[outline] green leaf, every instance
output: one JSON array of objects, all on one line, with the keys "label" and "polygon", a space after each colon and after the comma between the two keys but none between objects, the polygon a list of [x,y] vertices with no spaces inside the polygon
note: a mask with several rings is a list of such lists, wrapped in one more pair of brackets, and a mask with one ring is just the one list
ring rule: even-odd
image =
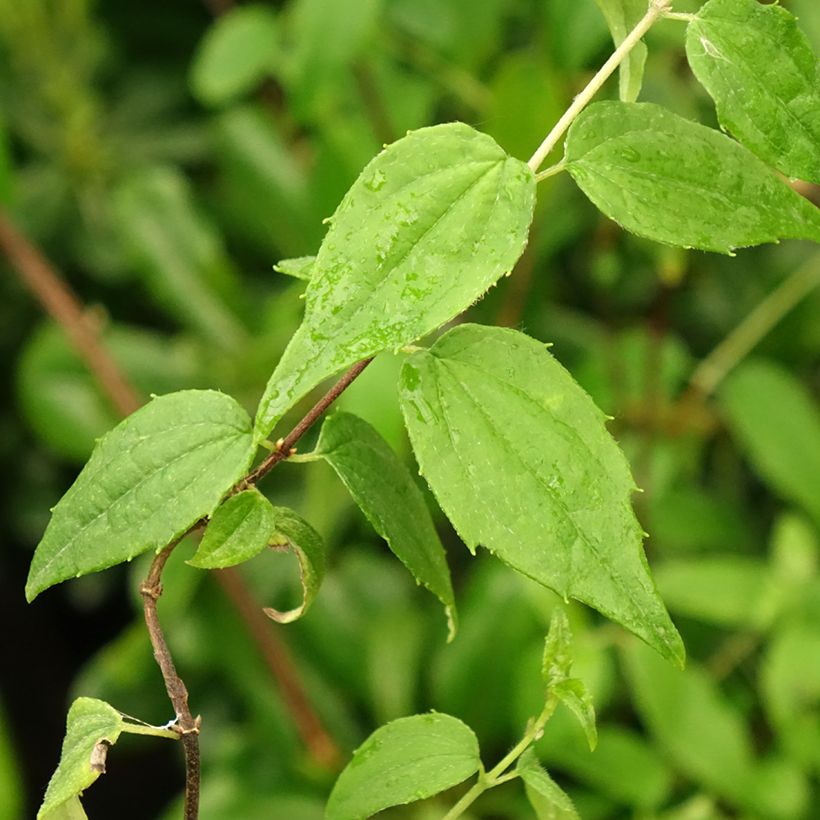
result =
[{"label": "green leaf", "polygon": [[116,565],[150,549],[159,550],[202,517],[212,514],[222,496],[246,472],[254,453],[249,418],[232,397],[213,391],[183,391],[157,398],[127,418],[99,441],[90,459],[70,489],[53,510],[52,518],[34,555],[25,591],[29,602],[43,590],[61,581]]},{"label": "green leaf", "polygon": [[[615,46],[619,46],[630,32],[646,13],[648,5],[647,0],[595,0],[606,20]],[[640,93],[647,54],[647,49],[643,42],[638,42],[619,66],[619,91],[620,99],[625,102],[634,102]]]},{"label": "green leaf", "polygon": [[781,496],[800,505],[820,524],[820,494],[816,491],[820,480],[820,412],[812,396],[794,376],[778,365],[761,360],[752,360],[743,364],[727,379],[719,393],[720,404],[727,426],[762,478]]},{"label": "green leaf", "polygon": [[755,0],[710,0],[700,10],[687,28],[686,53],[694,74],[714,99],[721,125],[759,157],[788,176],[820,183],[820,75],[812,47],[791,13],[778,5],[763,5]]},{"label": "green leaf", "polygon": [[251,488],[229,498],[218,507],[212,516],[204,536],[195,554],[187,563],[192,566],[204,569],[222,568],[235,565],[250,559],[269,546],[276,530],[277,521],[272,504],[255,488]]},{"label": "green leaf", "polygon": [[431,349],[413,354],[404,365],[401,381],[401,397],[404,416],[418,461],[440,504],[471,551],[480,543],[518,571],[568,597],[583,601],[636,633],[668,658],[682,664],[684,647],[653,586],[642,549],[642,532],[629,503],[634,486],[626,459],[605,428],[601,411],[539,342],[513,330],[462,324],[439,339]]},{"label": "green leaf", "polygon": [[17,820],[22,817],[22,810],[24,795],[19,761],[14,746],[14,739],[6,715],[6,710],[0,708],[0,816],[12,820]]},{"label": "green leaf", "polygon": [[105,702],[90,698],[77,698],[68,712],[66,731],[59,764],[48,785],[44,800],[37,814],[38,820],[66,802],[76,797],[92,784],[105,770],[105,756],[107,748],[115,743],[124,727],[124,722],[119,712]]},{"label": "green leaf", "polygon": [[79,798],[75,796],[57,806],[46,814],[42,816],[42,820],[89,820],[86,814]]},{"label": "green leaf", "polygon": [[506,155],[492,139],[461,123],[452,123],[414,131],[384,150],[366,167],[338,207],[318,255],[306,296],[306,317],[282,357],[266,388],[256,419],[257,441],[265,438],[288,408],[323,379],[379,351],[399,348],[428,333],[468,307],[514,265],[524,248],[533,208],[535,187],[533,174],[525,164]]},{"label": "green leaf", "polygon": [[192,66],[191,83],[195,95],[204,102],[211,105],[218,105],[251,91],[268,75],[272,73],[281,57],[280,29],[277,15],[271,8],[257,5],[248,5],[231,9],[216,20],[208,31],[199,47]]},{"label": "green leaf", "polygon": [[274,546],[293,550],[299,562],[301,582],[303,590],[303,601],[300,606],[286,611],[281,611],[271,608],[264,608],[265,615],[280,623],[289,623],[303,616],[316,597],[325,572],[325,552],[324,541],[312,526],[290,509],[281,507],[273,508],[276,520],[276,537]]},{"label": "green leaf", "polygon": [[585,733],[590,750],[594,750],[597,744],[597,732],[595,712],[591,697],[585,685],[581,680],[574,678],[570,678],[557,682],[551,687],[552,691],[575,716]]},{"label": "green leaf", "polygon": [[527,795],[540,820],[581,820],[570,798],[555,782],[541,765],[533,749],[529,747],[518,759],[515,770],[524,782]]},{"label": "green leaf", "polygon": [[390,548],[420,583],[436,595],[445,607],[452,639],[456,628],[456,607],[446,556],[421,491],[404,465],[373,427],[353,414],[339,412],[328,418],[323,425],[315,453],[327,461],[337,473],[378,534],[386,540]]},{"label": "green leaf", "polygon": [[542,676],[549,690],[554,684],[569,677],[573,662],[571,650],[572,636],[566,614],[561,607],[556,607],[553,612],[549,630],[545,642],[545,646],[542,663]]},{"label": "green leaf", "polygon": [[721,133],[682,118],[658,106],[646,103],[599,102],[588,107],[573,123],[566,141],[567,169],[584,192],[604,214],[635,234],[668,244],[732,254],[733,249],[788,238],[820,240],[820,214],[815,206],[790,189],[772,170],[743,147]]},{"label": "green leaf", "polygon": [[481,765],[477,740],[471,729],[455,717],[433,712],[399,719],[379,728],[354,753],[354,757],[340,775],[329,798],[326,810],[326,820],[358,820],[392,806],[401,805],[429,797],[456,785],[478,771]]},{"label": "green leaf", "polygon": [[316,256],[304,256],[300,257],[282,260],[277,263],[273,268],[278,272],[302,280],[309,281],[312,277],[316,260]]}]

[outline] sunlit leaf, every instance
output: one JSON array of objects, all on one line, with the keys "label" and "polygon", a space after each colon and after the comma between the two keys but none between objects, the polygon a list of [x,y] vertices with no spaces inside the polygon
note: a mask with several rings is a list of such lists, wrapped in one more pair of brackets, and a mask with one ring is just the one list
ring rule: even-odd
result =
[{"label": "sunlit leaf", "polygon": [[306,316],[270,379],[256,417],[257,439],[265,438],[285,411],[311,388],[329,376],[379,351],[398,348],[425,335],[470,305],[515,264],[525,245],[534,202],[534,176],[525,164],[506,155],[492,139],[458,122],[415,131],[387,148],[367,166],[339,206],[318,255],[306,296]]},{"label": "sunlit leaf", "polygon": [[431,796],[458,784],[479,770],[480,762],[477,738],[470,728],[454,717],[434,712],[399,719],[379,728],[354,753],[353,758],[338,778],[329,799],[326,810],[326,820],[358,820],[372,815],[388,807],[405,804]]},{"label": "sunlit leaf", "polygon": [[687,57],[694,73],[714,99],[721,124],[755,154],[788,176],[820,183],[820,70],[810,43],[790,12],[776,4],[764,5],[754,0],[710,0],[699,11],[688,27],[686,41]]},{"label": "sunlit leaf", "polygon": [[213,391],[182,391],[157,398],[126,419],[99,441],[90,459],[70,489],[53,510],[51,520],[32,560],[26,591],[28,601],[47,588],[66,579],[113,566],[150,549],[159,550],[203,516],[211,514],[226,491],[241,477],[248,467],[254,452],[248,416],[232,397]]},{"label": "sunlit leaf", "polygon": [[631,508],[630,495],[635,488],[626,459],[604,426],[604,415],[540,343],[516,331],[462,324],[445,335],[428,351],[413,353],[402,370],[401,393],[404,416],[418,461],[440,504],[471,551],[481,544],[511,566],[564,596],[579,599],[626,626],[676,663],[682,663],[683,645],[652,583],[642,548],[642,532]]},{"label": "sunlit leaf", "polygon": [[420,582],[438,597],[445,606],[452,638],[456,627],[455,600],[445,553],[422,494],[405,465],[401,463],[391,448],[367,422],[349,413],[336,413],[324,423],[315,453],[330,463],[350,491],[354,499],[378,533],[386,540],[390,548]]},{"label": "sunlit leaf", "polygon": [[790,189],[772,170],[743,147],[725,135],[685,119],[658,106],[646,103],[599,102],[588,107],[575,121],[568,134],[566,145],[567,169],[584,192],[604,214],[635,234],[668,244],[727,253],[737,248],[790,238],[820,240],[820,210]]}]

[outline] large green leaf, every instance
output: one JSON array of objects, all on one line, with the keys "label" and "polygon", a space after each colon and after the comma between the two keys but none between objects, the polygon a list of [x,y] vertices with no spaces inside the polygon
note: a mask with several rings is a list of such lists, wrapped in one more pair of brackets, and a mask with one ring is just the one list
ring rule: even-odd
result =
[{"label": "large green leaf", "polygon": [[763,5],[755,0],[709,0],[688,26],[686,41],[687,57],[694,73],[715,101],[720,123],[759,157],[787,175],[820,183],[820,78],[817,61],[810,44],[791,13],[778,5]]},{"label": "large green leaf", "polygon": [[207,104],[217,105],[250,91],[272,72],[282,59],[281,38],[278,17],[273,9],[258,5],[248,5],[232,9],[217,19],[206,34],[195,56],[191,71],[191,85],[196,95]]},{"label": "large green leaf", "polygon": [[105,748],[116,743],[125,726],[122,716],[111,706],[103,701],[83,697],[74,701],[68,713],[66,731],[59,764],[50,781],[42,804],[36,817],[42,818],[58,807],[76,797],[93,783],[105,770]]},{"label": "large green leaf", "polygon": [[676,663],[682,663],[684,648],[653,585],[642,549],[642,532],[629,502],[635,487],[625,457],[604,427],[604,415],[541,343],[513,330],[462,324],[442,337],[430,350],[413,354],[402,369],[401,394],[404,416],[421,469],[446,513],[471,551],[480,543],[514,568],[567,597],[575,597],[626,626]]},{"label": "large green leaf", "polygon": [[571,126],[566,143],[567,169],[584,192],[604,214],[635,234],[673,245],[730,253],[736,248],[791,238],[820,240],[820,211],[778,179],[773,171],[742,146],[721,133],[678,116],[658,106],[646,103],[599,102],[588,107]]},{"label": "large green leaf", "polygon": [[428,333],[469,306],[514,265],[524,248],[534,202],[534,176],[525,164],[506,155],[492,139],[458,122],[414,131],[384,150],[366,167],[339,206],[318,255],[306,293],[306,314],[302,325],[292,339],[269,382],[257,414],[256,438],[263,439],[290,406],[324,378],[377,352],[405,345]]},{"label": "large green leaf", "polygon": [[800,505],[820,524],[820,494],[817,489],[820,484],[820,410],[810,394],[795,377],[778,365],[761,360],[752,360],[743,364],[728,378],[718,394],[726,424],[761,476],[781,496]]},{"label": "large green leaf", "polygon": [[327,804],[325,820],[358,820],[372,815],[386,808],[426,798],[458,784],[479,770],[481,764],[477,739],[470,728],[454,717],[434,712],[399,719],[379,728],[356,751],[353,758],[338,778]]},{"label": "large green leaf", "polygon": [[254,454],[249,418],[233,398],[215,391],[191,391],[170,394],[156,399],[127,418],[99,441],[90,459],[70,489],[53,510],[52,518],[34,555],[26,587],[28,601],[47,588],[66,579],[113,566],[150,549],[160,549],[202,517],[212,513],[224,493],[244,474]]},{"label": "large green leaf", "polygon": [[452,636],[456,627],[456,607],[446,556],[421,491],[405,466],[375,429],[361,418],[349,413],[337,413],[325,420],[315,453],[331,464],[375,529],[387,542],[390,548],[420,582],[438,597],[445,606]]},{"label": "large green leaf", "polygon": [[[648,4],[647,0],[595,0],[605,18],[616,47],[621,43],[647,12]],[[621,101],[634,102],[637,98],[641,89],[648,48],[640,41],[632,49],[619,66],[619,93]]]}]

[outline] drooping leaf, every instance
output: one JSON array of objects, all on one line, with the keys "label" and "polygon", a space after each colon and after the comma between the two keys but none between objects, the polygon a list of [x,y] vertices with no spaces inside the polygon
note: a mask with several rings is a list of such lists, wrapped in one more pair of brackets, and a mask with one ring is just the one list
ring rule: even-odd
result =
[{"label": "drooping leaf", "polygon": [[241,563],[253,557],[270,545],[275,533],[277,521],[272,504],[255,488],[251,488],[229,498],[216,509],[195,554],[188,562],[192,566],[204,569],[223,568]]},{"label": "drooping leaf", "polygon": [[359,820],[392,806],[401,805],[429,797],[458,784],[480,769],[478,742],[472,730],[456,718],[440,713],[433,712],[399,719],[376,730],[354,753],[353,758],[338,778],[329,799],[326,810],[326,820]]},{"label": "drooping leaf", "polygon": [[534,175],[524,163],[507,156],[493,140],[458,122],[414,131],[384,150],[366,167],[339,206],[318,255],[306,296],[306,315],[270,379],[257,414],[256,433],[258,441],[267,436],[284,412],[321,380],[379,351],[401,347],[428,333],[470,305],[513,266],[523,250],[534,204]]},{"label": "drooping leaf", "polygon": [[456,627],[456,611],[454,595],[445,553],[422,494],[406,467],[401,463],[391,448],[367,422],[350,413],[336,413],[324,422],[315,453],[331,464],[375,529],[387,542],[390,548],[420,583],[436,595],[445,607],[452,637]]},{"label": "drooping leaf", "polygon": [[59,764],[48,785],[43,802],[37,814],[38,819],[45,817],[59,806],[75,798],[91,785],[105,770],[105,756],[107,747],[115,744],[125,725],[119,712],[103,701],[90,698],[77,698],[68,712],[66,731]]},{"label": "drooping leaf", "polygon": [[563,608],[556,606],[552,616],[550,626],[545,642],[545,646],[542,663],[542,676],[548,689],[556,683],[569,677],[572,666],[571,642],[572,638],[568,620]]},{"label": "drooping leaf", "polygon": [[642,533],[629,502],[634,485],[626,459],[605,428],[603,414],[540,343],[516,331],[462,324],[442,337],[430,350],[412,354],[402,370],[401,395],[404,416],[418,461],[440,504],[471,551],[480,543],[512,567],[567,597],[579,599],[626,626],[675,663],[682,663],[683,645],[651,582],[641,544]]},{"label": "drooping leaf", "polygon": [[192,67],[191,84],[195,95],[208,105],[219,105],[253,90],[266,76],[274,73],[276,65],[282,60],[279,21],[275,12],[270,8],[258,5],[248,5],[231,9],[216,20],[205,36],[196,53]]},{"label": "drooping leaf", "polygon": [[279,261],[273,268],[278,272],[296,278],[308,281],[311,279],[316,260],[316,256],[303,256]]},{"label": "drooping leaf", "polygon": [[575,716],[584,731],[590,750],[594,750],[597,744],[597,729],[595,713],[591,696],[583,682],[576,678],[569,678],[557,682],[551,687],[553,692],[560,700]]},{"label": "drooping leaf", "polygon": [[804,386],[781,366],[761,360],[749,360],[728,377],[719,393],[719,400],[727,426],[762,478],[781,496],[800,505],[820,524],[820,493],[816,490],[820,483],[820,410]]},{"label": "drooping leaf", "polygon": [[811,45],[790,12],[776,4],[764,5],[754,0],[710,0],[700,10],[688,26],[686,40],[687,57],[694,73],[715,101],[720,123],[756,155],[788,176],[820,183],[820,72]]},{"label": "drooping leaf", "polygon": [[254,451],[248,416],[233,398],[216,391],[181,391],[155,399],[126,419],[99,441],[90,459],[70,489],[53,510],[51,521],[33,557],[25,592],[29,602],[43,590],[66,579],[113,566],[150,549],[161,549],[200,518],[212,513],[224,493],[241,477],[250,464]]},{"label": "drooping leaf", "polygon": [[536,811],[539,820],[581,820],[570,798],[555,782],[541,765],[533,749],[529,747],[518,759],[515,769],[524,783],[528,798]]},{"label": "drooping leaf", "polygon": [[774,172],[750,152],[725,135],[678,116],[658,106],[646,103],[599,102],[588,107],[571,126],[566,143],[567,169],[587,196],[604,214],[637,235],[672,245],[729,253],[737,248],[790,238],[820,240],[820,211],[778,179]]},{"label": "drooping leaf", "polygon": [[315,598],[324,576],[325,568],[325,552],[324,541],[314,528],[292,510],[282,507],[273,508],[276,521],[276,529],[274,547],[293,550],[299,563],[301,581],[303,592],[303,601],[298,607],[285,611],[281,611],[271,608],[264,608],[265,615],[280,623],[289,623],[298,619],[307,611]]},{"label": "drooping leaf", "polygon": [[[605,18],[616,47],[621,43],[646,13],[648,6],[647,0],[595,0]],[[620,99],[625,102],[634,102],[640,93],[647,54],[647,49],[643,42],[638,42],[619,66],[619,91]]]}]

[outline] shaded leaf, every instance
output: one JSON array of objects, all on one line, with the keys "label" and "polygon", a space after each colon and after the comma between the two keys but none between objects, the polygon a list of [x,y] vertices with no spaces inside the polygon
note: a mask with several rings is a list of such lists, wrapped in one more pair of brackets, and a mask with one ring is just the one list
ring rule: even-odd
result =
[{"label": "shaded leaf", "polygon": [[[615,47],[619,46],[630,32],[646,13],[648,6],[647,0],[595,0],[607,22]],[[634,102],[640,93],[647,54],[647,49],[643,42],[638,42],[619,66],[619,96],[623,102]]]},{"label": "shaded leaf", "polygon": [[325,568],[325,552],[324,541],[312,526],[290,509],[276,506],[273,510],[276,522],[276,529],[274,546],[292,550],[295,554],[299,563],[301,581],[303,592],[303,603],[297,607],[286,611],[281,611],[271,608],[264,608],[265,615],[280,623],[289,623],[298,619],[307,611],[315,598],[324,576]]},{"label": "shaded leaf", "polygon": [[398,348],[425,335],[469,306],[514,265],[524,248],[534,202],[534,178],[528,166],[506,155],[492,139],[458,122],[415,131],[387,148],[367,166],[339,206],[318,255],[306,296],[306,317],[282,357],[266,388],[256,419],[257,440],[265,438],[288,408],[323,379],[379,351]]},{"label": "shaded leaf", "polygon": [[540,342],[508,329],[462,325],[445,334],[430,350],[414,353],[402,370],[401,395],[404,416],[418,461],[440,504],[471,551],[480,543],[512,567],[558,592],[589,604],[617,622],[622,623],[676,663],[682,663],[683,646],[653,586],[642,550],[642,532],[629,503],[634,486],[626,459],[605,428],[603,414]]},{"label": "shaded leaf", "polygon": [[743,147],[721,133],[685,119],[655,105],[646,103],[598,102],[588,107],[572,124],[566,142],[567,169],[587,196],[604,214],[635,234],[667,244],[730,253],[736,248],[791,238],[820,240],[820,214],[815,206],[790,189],[772,170]]},{"label": "shaded leaf", "polygon": [[229,567],[243,562],[253,557],[270,545],[276,529],[277,520],[272,505],[256,488],[251,488],[229,498],[219,506],[211,517],[210,522],[195,554],[187,563],[198,568],[208,569]]},{"label": "shaded leaf", "polygon": [[591,696],[583,682],[575,677],[556,682],[550,689],[575,716],[585,733],[590,750],[594,750],[597,744],[597,732],[595,712]]},{"label": "shaded leaf", "polygon": [[795,377],[779,365],[761,360],[751,360],[741,365],[725,382],[719,393],[719,400],[727,426],[760,475],[777,494],[800,505],[820,524],[820,493],[816,492],[820,481],[820,410],[807,390]]},{"label": "shaded leaf", "polygon": [[545,642],[545,646],[542,663],[542,676],[549,690],[556,683],[569,677],[573,662],[571,650],[572,636],[566,614],[561,607],[556,607],[553,612],[548,633]]},{"label": "shaded leaf", "polygon": [[[46,816],[67,801],[71,801],[92,784],[105,770],[105,747],[115,744],[125,725],[119,712],[105,702],[90,698],[77,698],[68,712],[66,731],[59,764],[50,781],[42,804],[37,815],[38,819]],[[77,812],[75,804],[70,812],[65,813],[65,817],[73,817]]]},{"label": "shaded leaf", "polygon": [[359,820],[389,807],[424,799],[458,784],[479,770],[481,764],[477,740],[471,729],[455,717],[433,712],[399,719],[376,730],[354,753],[353,758],[338,778],[329,799],[326,810],[326,820]]},{"label": "shaded leaf", "polygon": [[518,759],[515,770],[524,782],[527,795],[540,820],[579,820],[579,816],[570,798],[555,782],[541,765],[533,749],[529,747]]},{"label": "shaded leaf", "polygon": [[277,63],[282,60],[280,27],[276,13],[271,8],[257,5],[248,5],[231,9],[217,19],[207,32],[195,55],[191,72],[191,86],[196,96],[207,104],[218,105],[252,90],[268,75],[273,73]]},{"label": "shaded leaf", "polygon": [[701,8],[687,28],[686,53],[692,70],[715,101],[720,123],[756,155],[788,176],[820,183],[820,72],[811,45],[791,13],[778,5],[763,5],[755,0],[711,0]]},{"label": "shaded leaf", "polygon": [[70,489],[53,509],[52,518],[33,557],[25,592],[29,601],[43,590],[66,579],[113,566],[150,549],[159,550],[202,517],[212,513],[222,496],[246,471],[254,454],[249,420],[243,409],[230,397],[215,391],[183,391],[156,398],[119,424],[99,441],[90,459]]},{"label": "shaded leaf", "polygon": [[340,412],[328,418],[323,425],[315,453],[331,464],[375,529],[387,542],[390,548],[420,583],[436,595],[445,607],[452,637],[456,627],[455,601],[446,556],[423,496],[406,467],[399,460],[391,448],[368,423],[354,415]]}]

